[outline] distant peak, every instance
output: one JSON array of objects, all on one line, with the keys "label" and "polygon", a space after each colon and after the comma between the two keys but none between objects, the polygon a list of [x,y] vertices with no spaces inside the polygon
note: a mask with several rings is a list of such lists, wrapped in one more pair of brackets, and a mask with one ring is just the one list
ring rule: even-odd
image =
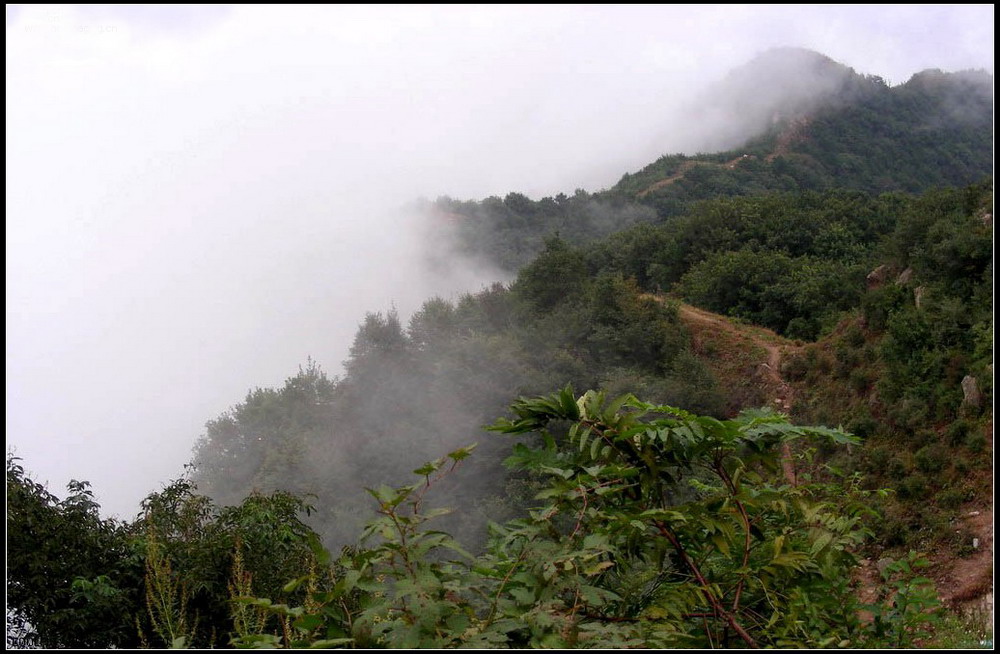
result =
[{"label": "distant peak", "polygon": [[751,61],[759,59],[789,59],[810,60],[830,63],[840,65],[831,58],[817,51],[807,48],[795,46],[783,46],[768,49],[755,56]]},{"label": "distant peak", "polygon": [[764,51],[745,64],[731,71],[721,83],[715,86],[712,99],[719,104],[733,106],[735,116],[773,123],[774,116],[788,117],[809,112],[820,105],[844,95],[845,91],[858,76],[853,70],[820,53],[800,47],[782,47]]},{"label": "distant peak", "polygon": [[911,85],[931,85],[952,82],[962,83],[992,87],[993,83],[993,75],[985,70],[964,70],[953,72],[946,72],[936,69],[926,69],[914,74],[906,84]]},{"label": "distant peak", "polygon": [[801,75],[816,74],[827,75],[833,74],[847,75],[855,73],[852,69],[840,63],[821,53],[806,48],[789,46],[769,49],[758,54],[746,64],[734,70],[735,74],[744,73],[749,70],[765,70],[772,74],[785,75],[797,74]]},{"label": "distant peak", "polygon": [[855,95],[863,80],[854,70],[818,52],[806,48],[789,46],[769,49],[759,53],[751,60],[732,70],[722,79],[711,85],[692,103],[690,111],[695,114],[703,127],[697,140],[679,147],[690,151],[721,151],[741,146],[752,135],[756,136],[783,122],[807,116],[820,107],[846,101]]}]

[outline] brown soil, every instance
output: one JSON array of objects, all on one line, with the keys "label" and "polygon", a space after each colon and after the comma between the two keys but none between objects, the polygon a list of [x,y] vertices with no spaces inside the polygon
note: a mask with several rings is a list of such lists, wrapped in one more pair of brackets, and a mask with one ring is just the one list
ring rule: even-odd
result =
[{"label": "brown soil", "polygon": [[[934,577],[942,601],[949,607],[964,611],[978,610],[987,612],[990,625],[993,620],[993,590],[994,586],[993,571],[993,475],[991,470],[973,472],[976,481],[983,489],[982,497],[989,498],[989,505],[966,506],[954,527],[957,533],[964,533],[966,538],[974,538],[972,554],[963,558],[952,558],[943,553],[930,556],[934,564]],[[991,421],[985,428],[985,436],[992,454],[993,426]]]},{"label": "brown soil", "polygon": [[[768,403],[781,412],[789,412],[795,399],[794,388],[784,380],[781,374],[781,363],[786,355],[800,350],[801,346],[764,328],[734,322],[723,316],[682,303],[679,307],[681,321],[691,330],[693,348],[706,363],[719,380],[738,396],[742,406]],[[978,546],[972,554],[964,558],[955,558],[951,552],[931,553],[933,575],[941,600],[950,608],[986,610],[991,625],[993,616],[993,510],[991,501],[988,507],[967,507],[955,529],[977,539]],[[857,572],[859,598],[864,602],[875,601],[876,589],[881,580],[875,561],[865,560]],[[791,453],[786,444],[782,465],[786,479],[792,484],[796,484],[797,477]],[[983,474],[984,497],[993,498],[992,474]],[[985,436],[991,450],[993,438],[991,422],[987,427]],[[752,387],[758,392],[756,396],[746,387]]]},{"label": "brown soil", "polygon": [[749,159],[756,158],[751,155],[744,154],[722,164],[716,164],[711,162],[692,160],[684,161],[679,167],[676,173],[673,175],[655,182],[645,189],[638,193],[638,197],[643,197],[654,191],[672,184],[685,177],[686,173],[697,165],[706,166],[719,166],[728,169],[733,169],[742,161]]},{"label": "brown soil", "polygon": [[[697,165],[722,167],[728,169],[733,169],[742,161],[757,158],[752,155],[744,154],[722,164],[718,164],[706,161],[688,160],[681,163],[675,174],[655,182],[636,195],[640,198],[660,189],[670,185],[684,178],[687,172]],[[787,155],[792,145],[803,140],[810,120],[804,116],[791,122],[787,128],[778,136],[774,150],[765,156],[765,161],[771,162],[779,156]]]},{"label": "brown soil", "polygon": [[[758,351],[763,350],[764,361],[758,355],[751,379],[766,397],[765,401],[779,411],[788,413],[794,400],[793,388],[781,377],[781,362],[786,351],[799,349],[794,343],[765,328],[747,325],[737,325],[724,317],[683,303],[680,307],[680,319],[690,327],[697,325],[697,329],[691,329],[695,339],[695,349],[708,350],[697,340],[714,339],[717,343],[720,338],[730,341],[742,340]],[[787,443],[783,447],[782,467],[787,481],[794,486],[797,482],[797,476],[790,448]],[[713,372],[724,382],[737,371],[720,369],[717,365]]]},{"label": "brown soil", "polygon": [[669,185],[683,178],[688,171],[696,164],[700,162],[689,160],[683,162],[679,167],[677,172],[673,175],[664,179],[657,181],[638,194],[638,197],[643,197],[654,191]]},{"label": "brown soil", "polygon": [[971,556],[951,561],[949,566],[946,562],[936,575],[941,598],[946,604],[959,605],[979,599],[992,590],[993,546],[992,536],[993,518],[993,510],[973,510],[964,513],[961,519],[961,526],[978,540],[978,546]]},{"label": "brown soil", "polygon": [[802,117],[791,122],[788,127],[779,136],[774,150],[765,157],[766,162],[771,162],[779,156],[787,155],[792,145],[804,139],[805,131],[810,122],[808,118]]}]

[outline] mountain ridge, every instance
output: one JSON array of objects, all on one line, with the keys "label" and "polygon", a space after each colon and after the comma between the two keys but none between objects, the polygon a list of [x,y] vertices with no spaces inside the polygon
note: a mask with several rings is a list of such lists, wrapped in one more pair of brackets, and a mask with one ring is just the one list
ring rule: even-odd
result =
[{"label": "mountain ridge", "polygon": [[[735,148],[699,155],[666,154],[635,172],[627,172],[612,187],[591,194],[584,191],[533,200],[520,193],[465,202],[444,196],[429,206],[430,213],[449,218],[437,221],[456,236],[458,253],[482,259],[513,273],[540,252],[545,238],[555,233],[579,245],[641,223],[664,224],[691,210],[696,203],[715,198],[786,192],[823,191],[836,188],[875,193],[895,192],[918,193],[940,186],[962,186],[975,183],[993,173],[992,124],[992,75],[978,70],[944,74],[933,69],[916,74],[906,84],[890,87],[878,76],[864,76],[816,52],[784,49],[765,55],[750,64],[746,75],[732,74],[729,85],[713,92],[721,99],[714,110],[720,117],[740,114],[743,98],[762,97],[749,113],[759,132]],[[813,83],[802,93],[779,80],[776,92],[760,92],[766,85],[765,63],[785,60],[783,70],[809,70]],[[776,113],[779,103],[790,97],[787,109]]]}]

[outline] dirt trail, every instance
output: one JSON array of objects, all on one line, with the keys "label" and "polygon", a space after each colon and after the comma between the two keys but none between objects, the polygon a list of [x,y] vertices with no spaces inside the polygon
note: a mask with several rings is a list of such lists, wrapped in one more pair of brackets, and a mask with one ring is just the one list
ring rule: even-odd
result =
[{"label": "dirt trail", "polygon": [[[755,326],[734,324],[722,316],[685,304],[680,304],[680,319],[688,324],[695,323],[722,331],[731,335],[748,338],[753,345],[764,350],[767,355],[766,361],[757,365],[757,372],[775,408],[780,411],[787,413],[791,407],[794,399],[793,389],[781,376],[781,364],[785,351],[799,349],[791,342],[765,328]],[[786,442],[783,446],[782,468],[787,481],[793,485],[797,484],[797,476],[790,448]]]},{"label": "dirt trail", "polygon": [[707,161],[689,160],[682,162],[674,175],[655,182],[645,189],[637,194],[640,197],[644,197],[650,193],[673,183],[685,177],[686,173],[697,165],[701,166],[720,167],[728,169],[733,169],[743,160],[756,158],[752,155],[744,154],[722,164]]},{"label": "dirt trail", "polygon": [[983,610],[989,613],[991,623],[993,613],[992,574],[993,552],[993,513],[992,508],[988,510],[972,510],[963,513],[959,523],[969,534],[975,534],[975,552],[968,557],[955,560],[939,574],[938,584],[941,598],[947,605]]},{"label": "dirt trail", "polygon": [[[933,576],[940,598],[947,606],[968,612],[980,612],[991,625],[993,617],[993,509],[991,501],[988,506],[975,509],[968,508],[954,527],[975,538],[975,552],[964,558],[949,558],[931,554],[935,570]],[[724,317],[686,304],[679,304],[680,319],[689,326],[698,326],[697,332],[703,334],[707,331],[721,332],[735,339],[744,339],[766,352],[766,361],[757,365],[758,381],[763,384],[776,409],[785,413],[790,409],[794,400],[794,389],[781,377],[781,364],[785,355],[802,348],[767,329],[751,325],[735,324]],[[880,582],[875,561],[866,560],[858,572],[859,591],[862,601],[875,600],[875,590]],[[783,453],[782,467],[786,479],[793,485],[797,482],[793,458],[786,443]],[[993,428],[992,421],[986,428],[986,438],[992,450]],[[988,495],[992,498],[992,482],[990,486]]]},{"label": "dirt trail", "polygon": [[[727,169],[734,169],[740,162],[750,159],[756,159],[755,155],[743,154],[721,164],[707,161],[687,160],[681,163],[675,174],[655,182],[636,195],[641,198],[655,191],[670,185],[684,178],[687,173],[696,165],[701,166],[719,167]],[[811,121],[805,117],[800,117],[790,123],[778,137],[773,150],[763,158],[769,163],[774,161],[777,157],[787,155],[792,145],[802,140]]]},{"label": "dirt trail", "polygon": [[[976,615],[988,625],[992,625],[994,618],[994,583],[993,572],[994,552],[993,529],[994,525],[993,502],[993,474],[974,473],[983,487],[983,497],[988,498],[987,502],[977,502],[975,506],[967,505],[953,525],[956,534],[963,534],[964,539],[971,539],[972,552],[961,558],[951,558],[932,554],[930,558],[934,561],[936,570],[933,576],[941,599],[946,605],[967,614]],[[993,425],[992,420],[983,428],[991,456],[993,444]]]},{"label": "dirt trail", "polygon": [[671,176],[658,181],[652,184],[644,190],[638,193],[638,197],[644,197],[648,194],[654,191],[669,185],[683,178],[688,171],[698,163],[703,163],[692,160],[682,162],[676,173]]}]

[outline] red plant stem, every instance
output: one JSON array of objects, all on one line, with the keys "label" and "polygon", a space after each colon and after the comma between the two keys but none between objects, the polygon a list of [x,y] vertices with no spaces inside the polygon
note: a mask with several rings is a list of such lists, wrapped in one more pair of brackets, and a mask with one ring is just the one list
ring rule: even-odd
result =
[{"label": "red plant stem", "polygon": [[703,593],[714,609],[734,630],[750,648],[759,648],[752,636],[738,623],[733,615],[722,606],[718,599],[714,597],[709,588],[709,584],[698,567],[691,559],[684,549],[676,535],[661,521],[653,521],[662,535],[669,541],[701,585]]}]

